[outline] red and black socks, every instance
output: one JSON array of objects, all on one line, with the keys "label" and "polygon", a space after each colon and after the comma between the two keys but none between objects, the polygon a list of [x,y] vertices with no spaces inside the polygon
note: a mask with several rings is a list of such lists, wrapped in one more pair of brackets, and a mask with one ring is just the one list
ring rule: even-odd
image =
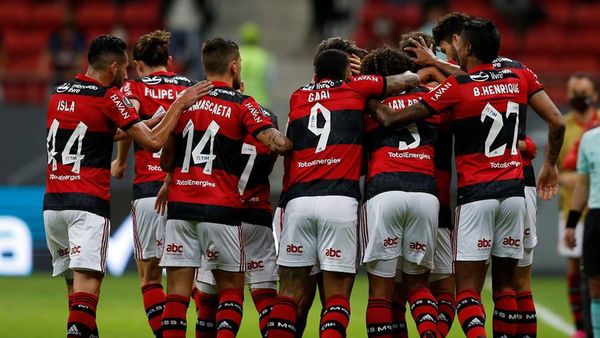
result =
[{"label": "red and black socks", "polygon": [[479,294],[474,289],[464,289],[459,291],[456,298],[457,303],[456,307],[457,315],[463,331],[467,338],[482,338],[486,337],[485,326],[485,314],[483,305]]},{"label": "red and black socks", "polygon": [[83,292],[79,292],[73,294],[70,300],[71,305],[70,307],[67,328],[67,337],[89,337],[95,334],[96,324],[96,310],[98,302],[98,299],[95,295]]},{"label": "red and black socks", "polygon": [[272,309],[267,327],[268,327],[267,338],[293,338],[296,336],[297,328],[297,320],[298,304],[291,298],[283,296],[278,296]]},{"label": "red and black socks", "polygon": [[277,291],[274,289],[268,289],[255,289],[251,290],[251,295],[257,311],[259,315],[259,326],[261,333],[262,338],[267,337],[267,327],[272,309],[274,304],[277,297]]},{"label": "red and black socks", "polygon": [[187,310],[189,303],[189,297],[176,294],[168,294],[166,297],[166,301],[161,323],[162,323],[162,338],[185,338],[187,325],[186,316]]},{"label": "red and black socks", "polygon": [[453,293],[440,293],[435,295],[437,302],[438,315],[437,320],[437,325],[438,333],[442,338],[447,336],[454,320],[456,308],[455,307],[455,299]]},{"label": "red and black socks", "polygon": [[218,294],[209,294],[193,289],[192,296],[196,305],[197,315],[196,328],[196,338],[216,338],[216,319],[217,309],[219,305],[219,298]]},{"label": "red and black socks", "polygon": [[419,288],[411,291],[408,297],[411,312],[419,333],[420,337],[433,338],[437,338],[437,322],[438,312],[435,298],[427,288]]},{"label": "red and black socks", "polygon": [[515,335],[520,316],[519,317],[516,299],[516,293],[512,289],[507,291],[498,291],[493,294],[494,305],[493,322],[493,338],[511,338]]},{"label": "red and black socks", "polygon": [[392,322],[392,302],[385,299],[369,298],[367,307],[366,316],[367,335],[369,338],[373,337],[386,338],[393,338],[394,330]]},{"label": "red and black socks", "polygon": [[155,337],[161,337],[161,323],[166,297],[161,284],[158,283],[154,284],[149,284],[142,287],[143,302],[147,317],[150,327],[153,332]]},{"label": "red and black socks", "polygon": [[335,295],[328,299],[321,315],[320,330],[320,338],[342,338],[346,337],[346,329],[348,325],[350,317],[350,306],[348,298],[340,295]]},{"label": "red and black socks", "polygon": [[520,316],[520,320],[518,324],[515,337],[518,338],[533,338],[537,337],[537,321],[535,305],[532,295],[531,291],[526,292],[517,293],[516,297],[518,312]]},{"label": "red and black socks", "polygon": [[393,338],[408,338],[408,331],[406,321],[406,310],[404,297],[402,297],[402,302],[395,300],[392,303],[392,324],[394,329]]},{"label": "red and black socks", "polygon": [[583,318],[582,309],[581,280],[581,274],[570,274],[567,276],[568,288],[568,296],[572,314],[576,328],[576,330],[584,330]]},{"label": "red and black socks", "polygon": [[227,289],[219,291],[219,303],[216,315],[217,338],[232,338],[236,336],[242,320],[243,312],[243,289]]}]

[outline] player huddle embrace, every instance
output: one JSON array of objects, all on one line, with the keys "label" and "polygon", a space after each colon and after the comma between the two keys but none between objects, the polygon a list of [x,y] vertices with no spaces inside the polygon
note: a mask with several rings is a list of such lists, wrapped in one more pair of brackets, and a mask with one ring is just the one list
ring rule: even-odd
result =
[{"label": "player huddle embrace", "polygon": [[[493,337],[534,337],[536,333],[535,311],[530,288],[530,270],[535,243],[535,188],[544,200],[555,194],[558,184],[556,162],[564,132],[564,120],[531,71],[519,62],[497,56],[501,38],[492,22],[454,13],[440,19],[432,37],[422,33],[407,34],[397,46],[364,51],[348,40],[334,38],[323,41],[315,52],[313,81],[292,93],[285,136],[277,130],[276,116],[243,93],[242,62],[236,43],[219,37],[204,42],[202,56],[207,81],[197,82],[169,72],[168,33],[158,31],[144,35],[134,46],[132,59],[141,78],[125,82],[126,45],[112,36],[100,36],[90,45],[88,72],[57,88],[48,107],[48,174],[44,213],[49,248],[53,257],[54,275],[62,274],[67,280],[69,299],[68,337],[98,337],[95,316],[107,249],[110,174],[122,178],[128,149],[134,142],[136,170],[132,207],[135,255],[148,322],[156,337],[186,337],[186,311],[192,296],[197,310],[196,337],[236,337],[243,316],[243,285],[248,284],[259,316],[261,336],[271,338],[301,337],[318,284],[322,307],[319,329],[321,338],[345,337],[351,313],[349,300],[358,265],[364,264],[369,277],[369,299],[366,317],[367,337],[406,337],[406,303],[421,337],[446,337],[456,314],[466,337],[486,337],[484,311],[480,296],[488,266],[491,262],[494,303]],[[525,116],[528,104],[549,124],[548,148],[536,185],[531,164],[536,145],[525,134]],[[278,155],[285,156],[283,190],[274,218],[269,199],[269,177]],[[457,184],[455,222],[451,218],[452,152],[456,160]],[[113,139],[119,140],[117,158],[110,164]],[[447,55],[449,62],[435,58],[434,45]],[[162,291],[162,267],[167,270],[167,292]],[[67,175],[79,178],[68,181],[54,179]],[[364,190],[359,182],[364,174]]]}]

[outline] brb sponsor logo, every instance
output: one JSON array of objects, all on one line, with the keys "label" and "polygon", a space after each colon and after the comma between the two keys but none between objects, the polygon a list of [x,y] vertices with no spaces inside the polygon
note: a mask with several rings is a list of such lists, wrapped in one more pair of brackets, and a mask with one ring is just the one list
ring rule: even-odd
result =
[{"label": "brb sponsor logo", "polygon": [[391,238],[393,237],[386,237],[388,238],[384,239],[383,244],[384,247],[393,247],[397,246],[399,242],[399,238],[397,237]]},{"label": "brb sponsor logo", "polygon": [[179,245],[175,243],[170,243],[172,244],[168,244],[165,249],[167,253],[174,254],[182,254],[183,252],[183,245]]},{"label": "brb sponsor logo", "polygon": [[478,249],[486,249],[491,248],[492,244],[492,240],[490,239],[483,238],[479,240],[478,239],[477,245]]},{"label": "brb sponsor logo", "polygon": [[418,241],[416,242],[410,242],[409,246],[409,250],[410,249],[414,251],[418,251],[425,252],[427,247],[427,245],[419,242]]},{"label": "brb sponsor logo", "polygon": [[253,261],[247,262],[247,270],[253,270],[264,269],[264,263],[261,259],[260,261]]},{"label": "brb sponsor logo", "polygon": [[342,257],[342,251],[334,248],[329,248],[325,250],[325,253],[326,257],[332,258],[334,259],[338,259]]},{"label": "brb sponsor logo", "polygon": [[503,246],[508,246],[517,248],[520,246],[521,242],[521,240],[519,239],[515,239],[509,236],[510,237],[507,237],[503,238],[503,243],[502,241]]},{"label": "brb sponsor logo", "polygon": [[303,246],[300,245],[290,244],[286,246],[286,253],[298,255],[303,253]]},{"label": "brb sponsor logo", "polygon": [[208,249],[206,251],[206,256],[208,260],[214,260],[218,259],[220,254],[219,251],[215,251]]}]

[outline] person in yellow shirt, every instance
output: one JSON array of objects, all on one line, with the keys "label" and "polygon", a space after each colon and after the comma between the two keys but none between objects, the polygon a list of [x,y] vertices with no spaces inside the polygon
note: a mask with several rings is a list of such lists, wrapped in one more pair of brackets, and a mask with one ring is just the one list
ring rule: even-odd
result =
[{"label": "person in yellow shirt", "polygon": [[244,83],[244,89],[246,94],[251,96],[264,107],[270,107],[270,98],[269,91],[272,87],[275,61],[270,52],[260,46],[260,30],[256,23],[248,22],[242,25],[240,29],[241,42],[240,49],[240,54],[244,62],[244,72],[241,79]]},{"label": "person in yellow shirt", "polygon": [[[587,73],[577,72],[572,75],[568,81],[567,86],[568,99],[572,110],[565,115],[566,129],[563,146],[559,155],[560,185],[559,193],[560,203],[559,239],[563,238],[566,220],[571,204],[572,192],[576,182],[577,174],[575,166],[577,158],[572,158],[572,154],[577,154],[576,149],[571,149],[577,146],[578,141],[584,132],[600,120],[600,113],[596,107],[598,97],[593,77]],[[583,237],[583,223],[577,227],[577,245],[572,248],[567,247],[563,241],[559,240],[558,249],[560,255],[567,258],[567,275],[570,305],[577,332],[571,337],[578,338],[585,337],[584,324],[582,312],[581,273],[580,269],[582,249],[581,245]]]}]

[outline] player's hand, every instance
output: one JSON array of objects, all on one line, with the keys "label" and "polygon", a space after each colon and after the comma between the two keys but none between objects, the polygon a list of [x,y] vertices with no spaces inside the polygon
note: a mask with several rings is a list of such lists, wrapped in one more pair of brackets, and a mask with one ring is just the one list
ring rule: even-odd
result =
[{"label": "player's hand", "polygon": [[536,187],[539,197],[544,200],[549,200],[558,192],[559,180],[559,175],[558,170],[556,165],[552,166],[548,163],[544,162],[538,176]]},{"label": "player's hand", "polygon": [[175,100],[174,104],[180,104],[184,111],[193,105],[193,104],[197,102],[200,97],[207,95],[214,86],[211,81],[203,80],[192,86],[188,88],[182,92],[180,97]]},{"label": "player's hand", "polygon": [[168,186],[167,184],[163,184],[157,196],[155,204],[155,210],[158,214],[162,216],[166,213],[168,196],[169,190],[168,191]]},{"label": "player's hand", "polygon": [[435,54],[432,49],[434,45],[428,46],[423,38],[419,36],[419,40],[411,38],[409,40],[415,47],[407,47],[403,49],[406,51],[411,51],[415,53],[417,57],[411,58],[414,63],[421,66],[427,66],[432,64],[437,58]]},{"label": "player's hand", "polygon": [[351,67],[352,74],[353,76],[357,76],[361,74],[362,70],[362,60],[357,55],[353,54],[349,57],[349,59]]},{"label": "player's hand", "polygon": [[122,163],[122,162],[118,160],[114,160],[111,164],[111,175],[116,178],[121,180],[124,176],[126,168],[126,163]]},{"label": "player's hand", "polygon": [[577,244],[576,242],[575,229],[571,228],[566,228],[565,231],[563,239],[565,244],[568,248],[573,249],[576,245]]}]

